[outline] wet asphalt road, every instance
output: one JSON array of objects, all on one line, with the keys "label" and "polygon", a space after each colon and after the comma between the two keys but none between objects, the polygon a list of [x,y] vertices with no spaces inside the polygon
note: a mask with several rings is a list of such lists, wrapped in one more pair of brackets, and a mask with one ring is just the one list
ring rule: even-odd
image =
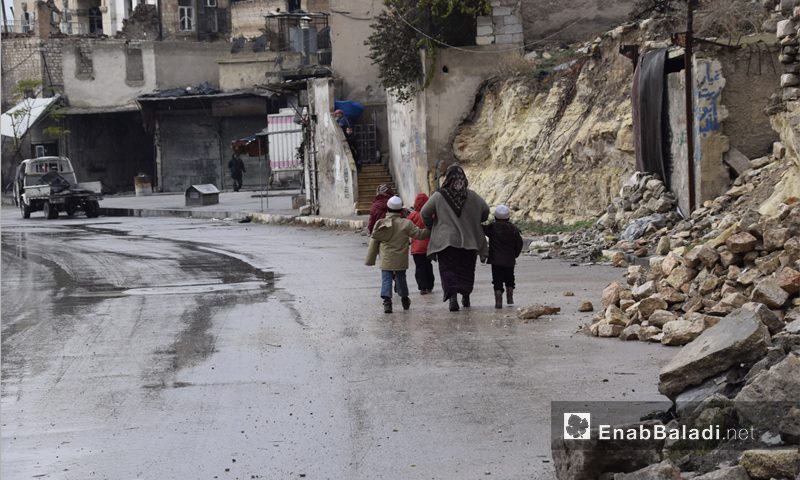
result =
[{"label": "wet asphalt road", "polygon": [[[576,267],[524,257],[518,267],[518,305],[545,301],[562,307],[562,315],[525,324],[515,319],[512,309],[494,310],[488,267],[480,265],[473,309],[450,314],[437,289],[431,296],[412,295],[412,310],[384,316],[378,295],[379,271],[362,265],[366,238],[349,232],[176,219],[101,219],[20,220],[16,209],[2,208],[2,479],[111,479],[471,479],[551,479],[549,402],[556,400],[657,400],[656,372],[676,351],[658,346],[588,338],[573,332],[590,317],[575,310],[582,298],[597,300],[603,287],[622,271],[599,267]],[[563,297],[563,290],[574,290],[576,297]]]}]

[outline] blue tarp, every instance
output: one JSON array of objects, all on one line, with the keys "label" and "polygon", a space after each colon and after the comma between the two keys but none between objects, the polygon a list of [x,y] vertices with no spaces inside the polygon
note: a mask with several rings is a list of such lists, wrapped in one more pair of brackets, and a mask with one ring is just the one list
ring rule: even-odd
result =
[{"label": "blue tarp", "polygon": [[342,110],[350,123],[357,123],[358,120],[363,113],[364,107],[361,103],[354,101],[335,101],[335,110]]}]

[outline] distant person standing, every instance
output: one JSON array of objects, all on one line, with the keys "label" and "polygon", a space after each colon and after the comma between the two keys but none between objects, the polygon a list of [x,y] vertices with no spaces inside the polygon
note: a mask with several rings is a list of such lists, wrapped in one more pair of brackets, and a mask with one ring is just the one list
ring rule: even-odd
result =
[{"label": "distant person standing", "polygon": [[347,128],[351,127],[350,123],[348,119],[342,110],[336,109],[333,114],[336,122],[339,127],[345,132]]},{"label": "distant person standing", "polygon": [[489,249],[488,262],[491,266],[495,300],[495,308],[502,308],[502,299],[504,288],[507,296],[507,303],[512,306],[514,302],[513,295],[515,284],[515,277],[514,272],[516,259],[521,253],[523,246],[523,240],[517,227],[509,221],[510,212],[507,206],[500,204],[495,209],[495,222],[483,226],[484,233],[489,239]]},{"label": "distant person standing", "polygon": [[234,153],[228,164],[231,174],[233,181],[233,188],[236,193],[241,189],[243,181],[242,180],[243,172],[247,172],[244,163],[241,159],[238,154]]}]

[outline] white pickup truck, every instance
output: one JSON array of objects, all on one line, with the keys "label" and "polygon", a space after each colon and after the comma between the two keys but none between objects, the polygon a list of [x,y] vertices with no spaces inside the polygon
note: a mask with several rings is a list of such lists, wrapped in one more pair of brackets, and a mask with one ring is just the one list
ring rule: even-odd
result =
[{"label": "white pickup truck", "polygon": [[58,218],[59,212],[64,211],[70,216],[74,215],[77,211],[82,211],[90,218],[98,217],[99,211],[99,202],[102,198],[101,187],[101,181],[78,183],[73,168],[69,159],[65,157],[40,157],[23,160],[17,168],[14,184],[14,196],[15,202],[20,209],[23,218],[30,218],[31,212],[42,210],[47,219]]}]

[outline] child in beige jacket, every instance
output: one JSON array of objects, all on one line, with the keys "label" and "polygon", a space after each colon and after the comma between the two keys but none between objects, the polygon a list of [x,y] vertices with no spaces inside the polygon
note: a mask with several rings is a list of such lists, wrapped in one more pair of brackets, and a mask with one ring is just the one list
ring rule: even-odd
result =
[{"label": "child in beige jacket", "polygon": [[420,240],[429,238],[431,232],[426,229],[420,229],[412,222],[401,217],[403,205],[402,199],[394,195],[387,203],[388,211],[386,216],[375,224],[370,241],[366,261],[366,265],[370,266],[375,265],[377,255],[381,257],[380,263],[382,283],[381,292],[384,308],[384,313],[392,313],[392,283],[395,282],[395,290],[401,297],[401,302],[404,310],[409,310],[410,302],[406,276],[409,262],[409,237]]}]

